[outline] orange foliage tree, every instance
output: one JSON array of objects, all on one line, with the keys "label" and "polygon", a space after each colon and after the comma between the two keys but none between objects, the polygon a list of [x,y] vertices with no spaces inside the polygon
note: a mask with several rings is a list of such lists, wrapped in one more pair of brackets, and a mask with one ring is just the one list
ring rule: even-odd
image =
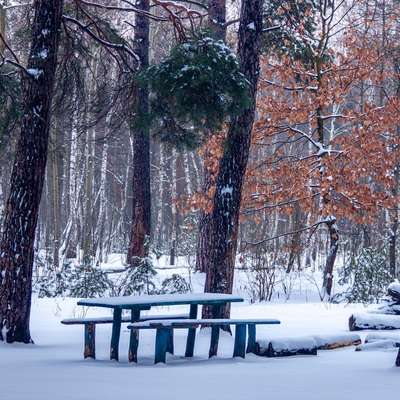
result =
[{"label": "orange foliage tree", "polygon": [[[258,118],[253,135],[253,155],[248,171],[242,206],[257,215],[263,210],[277,209],[292,215],[298,206],[307,216],[306,224],[300,228],[314,233],[316,226],[324,225],[329,229],[330,247],[324,268],[323,297],[331,295],[334,265],[339,243],[338,219],[345,217],[353,219],[356,223],[374,222],[382,208],[397,210],[398,199],[395,195],[398,185],[399,135],[399,112],[397,53],[399,49],[390,41],[386,25],[387,41],[375,40],[383,28],[380,21],[355,5],[351,8],[335,8],[335,2],[321,1],[321,6],[308,12],[314,14],[317,29],[311,33],[301,21],[291,27],[291,34],[301,41],[309,56],[306,60],[297,60],[290,54],[282,54],[282,48],[274,48],[262,59],[262,74],[259,84]],[[394,9],[386,20],[393,23],[396,14]],[[281,13],[287,12],[288,2],[283,2]]]}]

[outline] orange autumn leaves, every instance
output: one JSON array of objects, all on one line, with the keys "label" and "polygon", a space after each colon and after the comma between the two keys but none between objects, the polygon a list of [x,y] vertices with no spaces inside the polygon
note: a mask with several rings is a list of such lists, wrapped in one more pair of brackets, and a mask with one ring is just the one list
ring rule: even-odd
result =
[{"label": "orange autumn leaves", "polygon": [[389,208],[399,201],[392,194],[392,190],[398,183],[393,172],[400,162],[399,153],[399,99],[392,87],[385,86],[389,80],[397,82],[396,72],[391,72],[390,60],[385,60],[385,69],[382,73],[383,53],[379,47],[361,45],[362,41],[348,41],[354,48],[347,47],[345,53],[331,60],[323,59],[323,68],[318,68],[317,61],[307,69],[298,63],[293,63],[289,57],[278,60],[263,59],[263,73],[259,90],[259,118],[254,128],[253,145],[253,156],[249,165],[244,207],[261,210],[276,207],[279,211],[291,213],[297,203],[301,209],[318,219],[331,215],[349,217],[360,223],[372,222],[382,208]]},{"label": "orange autumn leaves", "polygon": [[[380,39],[362,34],[349,27],[335,46],[329,47],[327,40],[325,52],[316,51],[307,66],[286,56],[276,57],[272,52],[262,60],[257,108],[257,120],[254,127],[252,145],[242,203],[242,215],[252,215],[255,221],[263,219],[263,215],[274,211],[292,214],[297,206],[311,217],[310,224],[320,221],[331,215],[350,218],[359,223],[373,222],[383,208],[389,208],[398,202],[394,190],[398,183],[395,171],[400,166],[400,134],[399,105],[400,80],[396,66],[398,49],[392,40],[389,47],[382,46]],[[209,167],[216,170],[221,150],[221,138],[209,143],[206,152],[211,155]],[[204,207],[209,211],[214,189],[210,189],[209,193],[196,195],[188,205]]]}]

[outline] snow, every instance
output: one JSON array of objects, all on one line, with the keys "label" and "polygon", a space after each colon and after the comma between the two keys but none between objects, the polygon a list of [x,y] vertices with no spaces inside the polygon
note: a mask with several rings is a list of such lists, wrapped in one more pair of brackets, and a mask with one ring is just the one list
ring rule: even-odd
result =
[{"label": "snow", "polygon": [[367,313],[354,313],[353,316],[356,321],[356,325],[359,327],[366,326],[375,326],[380,329],[386,329],[385,327],[389,326],[395,328],[400,329],[400,316],[396,315],[375,314]]},{"label": "snow", "polygon": [[271,343],[274,350],[278,352],[287,350],[292,351],[296,351],[303,348],[310,349],[317,347],[315,340],[311,337],[304,336],[306,337],[279,338],[270,340],[271,341],[265,341],[259,340],[260,346],[263,347],[268,347],[268,343]]},{"label": "snow", "polygon": [[39,79],[42,74],[43,76],[43,70],[34,68],[29,68],[31,69],[27,69],[27,72],[31,75],[32,75],[35,80]]},{"label": "snow", "polygon": [[[33,297],[31,323],[31,333],[35,344],[28,345],[0,343],[0,381],[9,383],[0,386],[0,398],[10,400],[28,399],[33,400],[45,399],[72,400],[79,399],[92,400],[117,398],[178,399],[185,397],[210,400],[223,399],[231,400],[248,398],[278,400],[330,400],[359,398],[376,400],[386,393],[395,392],[400,370],[394,364],[398,349],[388,342],[383,346],[370,346],[368,351],[355,351],[355,346],[329,350],[319,350],[317,356],[300,355],[290,357],[268,358],[248,354],[245,359],[232,358],[234,338],[225,332],[221,333],[218,356],[208,359],[210,329],[198,330],[194,357],[190,359],[183,358],[186,338],[186,329],[175,331],[175,355],[167,354],[167,364],[153,365],[155,332],[151,330],[140,331],[139,364],[127,363],[129,333],[124,324],[121,334],[120,361],[109,361],[111,326],[107,324],[96,326],[96,360],[83,359],[83,326],[77,325],[64,326],[59,322],[66,318],[112,315],[110,309],[77,306],[78,299],[40,299]],[[292,293],[290,301],[284,302],[285,295],[276,296],[272,302],[251,303],[238,283],[234,294],[246,297],[244,303],[232,303],[232,318],[272,318],[281,320],[281,325],[261,325],[257,327],[257,339],[280,341],[284,338],[301,338],[321,336],[343,337],[349,335],[348,320],[351,314],[376,309],[376,305],[365,308],[361,305],[328,304],[318,301],[318,293],[310,287]],[[187,307],[180,306],[154,307],[148,313],[172,314],[188,312]],[[191,274],[191,284],[195,291],[200,291],[204,280],[204,274]],[[171,267],[158,270],[159,274],[184,273],[185,268]],[[372,331],[360,331],[359,335],[363,340]]]},{"label": "snow", "polygon": [[390,288],[393,292],[397,292],[400,293],[400,283],[398,281],[394,281],[396,282],[392,282],[389,286],[389,290]]}]

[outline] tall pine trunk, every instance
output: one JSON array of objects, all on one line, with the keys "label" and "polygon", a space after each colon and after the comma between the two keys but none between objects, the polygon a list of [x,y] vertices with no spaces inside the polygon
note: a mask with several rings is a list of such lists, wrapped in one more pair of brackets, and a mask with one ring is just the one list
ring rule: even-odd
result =
[{"label": "tall pine trunk", "polygon": [[[223,155],[220,164],[216,184],[216,190],[213,202],[213,209],[211,221],[211,239],[208,241],[205,292],[220,293],[232,293],[235,259],[236,254],[239,214],[242,196],[242,190],[249,153],[253,123],[255,116],[255,105],[259,68],[259,57],[262,32],[262,20],[263,0],[243,0],[241,14],[238,38],[238,58],[243,72],[251,84],[250,95],[253,100],[252,105],[243,111],[231,121],[224,147]],[[227,306],[223,311],[223,317],[229,317],[231,309]],[[210,317],[210,309],[203,308],[203,317]]]},{"label": "tall pine trunk", "polygon": [[[209,260],[207,259],[208,255],[207,248],[209,245],[208,241],[211,237],[210,226],[211,228],[211,216],[205,209],[200,209],[199,215],[198,232],[198,236],[196,252],[196,270],[200,272],[206,272],[206,266]],[[226,22],[226,0],[210,0],[208,4],[209,18],[208,23],[212,32],[216,39],[225,40],[226,34],[226,28],[224,25]],[[214,183],[212,172],[207,165],[207,158],[212,157],[208,151],[203,156],[203,175],[202,190],[205,195],[208,192]]]},{"label": "tall pine trunk", "polygon": [[[0,33],[3,38],[6,38],[6,12],[7,0],[3,0],[0,4]],[[4,42],[0,40],[0,53],[3,53],[5,48]]]},{"label": "tall pine trunk", "polygon": [[31,304],[32,280],[32,270],[34,254],[34,240],[42,191],[45,177],[50,123],[50,114],[60,35],[62,8],[62,0],[45,1],[37,0],[34,2],[35,16],[32,26],[32,39],[27,71],[29,75],[23,78],[23,101],[24,111],[21,123],[21,134],[17,145],[14,165],[11,177],[11,189],[7,203],[3,233],[1,242],[0,265],[0,341],[31,343],[29,324]]},{"label": "tall pine trunk", "polygon": [[[136,115],[134,119],[137,122],[132,130],[133,154],[132,186],[133,206],[129,248],[127,258],[127,263],[134,266],[137,262],[137,258],[145,258],[148,254],[148,243],[150,232],[151,206],[150,183],[150,148],[149,127],[147,122],[149,105],[149,93],[147,88],[143,86],[138,86],[135,108]],[[147,67],[149,62],[149,21],[148,14],[150,10],[150,5],[149,0],[144,0],[137,4],[137,7],[140,12],[136,14],[135,21],[135,30],[134,49],[139,58],[141,68]]]}]

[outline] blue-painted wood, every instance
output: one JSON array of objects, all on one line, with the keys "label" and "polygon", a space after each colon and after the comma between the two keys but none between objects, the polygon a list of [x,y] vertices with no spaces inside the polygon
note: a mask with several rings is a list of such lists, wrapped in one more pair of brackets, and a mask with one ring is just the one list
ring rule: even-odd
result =
[{"label": "blue-painted wood", "polygon": [[155,356],[154,363],[156,364],[160,362],[165,363],[166,361],[166,353],[170,336],[170,333],[171,329],[169,328],[158,328],[156,332]]},{"label": "blue-painted wood", "polygon": [[121,325],[122,309],[116,308],[115,307],[113,314],[113,319],[112,334],[111,338],[110,357],[111,360],[117,360],[118,362],[119,356],[119,341],[120,337]]},{"label": "blue-painted wood", "polygon": [[250,324],[249,322],[248,327],[248,342],[247,346],[246,353],[255,353],[256,333],[256,325],[254,324]]},{"label": "blue-painted wood", "polygon": [[246,325],[245,323],[243,324],[237,324],[235,330],[235,341],[234,346],[233,357],[240,357],[245,358],[246,338]]},{"label": "blue-painted wood", "polygon": [[[128,352],[128,361],[137,363],[138,359],[139,334],[139,330],[132,329],[130,333],[129,347]],[[132,323],[140,321],[140,310],[138,309],[132,309],[131,312],[131,321]]]},{"label": "blue-painted wood", "polygon": [[[186,346],[185,357],[193,357],[196,333],[196,328],[190,328],[188,332],[187,342]],[[198,310],[198,305],[196,304],[191,304],[190,306],[189,319],[195,319],[197,318]]]},{"label": "blue-painted wood", "polygon": [[88,322],[89,323],[85,323],[84,337],[84,358],[91,358],[95,359],[96,358],[95,351],[95,330],[96,326],[94,323]]},{"label": "blue-painted wood", "polygon": [[[216,325],[212,325],[211,330],[211,339],[209,353],[209,358],[210,358],[215,355],[217,355],[218,349],[219,338],[220,330],[220,326]],[[222,306],[214,306],[213,309],[213,318],[216,319],[221,319]]]},{"label": "blue-painted wood", "polygon": [[157,329],[157,337],[160,336],[159,343],[156,347],[158,352],[157,357],[158,362],[164,362],[165,354],[162,353],[167,351],[165,346],[163,333],[158,331],[189,328],[190,329],[195,329],[201,326],[211,326],[213,333],[211,337],[209,356],[217,355],[218,348],[219,334],[220,326],[236,325],[235,338],[235,343],[233,355],[245,358],[246,348],[246,327],[248,327],[248,339],[247,352],[252,352],[248,350],[255,350],[256,330],[256,325],[261,324],[280,324],[280,321],[276,319],[198,319],[176,320],[153,320],[145,321],[128,325],[130,329]]},{"label": "blue-painted wood", "polygon": [[188,293],[184,294],[175,294],[153,295],[130,296],[110,297],[91,299],[82,299],[77,302],[78,305],[94,307],[103,307],[112,308],[131,309],[138,308],[142,310],[149,309],[154,306],[179,305],[203,304],[220,306],[230,302],[242,302],[245,300],[238,296],[227,294],[203,293]]},{"label": "blue-painted wood", "polygon": [[138,361],[138,356],[139,336],[139,330],[137,329],[132,329],[130,335],[129,347],[128,354],[128,362],[133,362],[137,363]]},{"label": "blue-painted wood", "polygon": [[[190,305],[190,312],[193,318],[197,318],[197,313],[198,305],[211,305],[218,309],[230,302],[244,302],[243,298],[233,295],[228,294],[198,293],[150,295],[142,296],[124,296],[93,299],[82,299],[77,302],[78,305],[96,307],[104,307],[114,309],[112,332],[110,351],[110,359],[118,360],[119,356],[119,337],[121,330],[121,319],[122,310],[128,309],[138,313],[142,310],[148,310],[154,306]],[[196,330],[191,327],[188,337],[186,352],[187,356],[193,356]],[[134,353],[137,349],[137,335],[132,341],[132,347],[129,352],[134,360]],[[218,338],[217,334],[218,330],[214,330],[213,336],[215,344],[218,344]],[[173,340],[171,336],[169,343],[169,350],[173,353]],[[75,323],[64,322],[67,324]],[[100,318],[103,324],[103,318]]]},{"label": "blue-painted wood", "polygon": [[213,357],[213,356],[217,355],[218,349],[220,325],[212,325],[211,328],[211,336],[209,354],[209,358]]}]

